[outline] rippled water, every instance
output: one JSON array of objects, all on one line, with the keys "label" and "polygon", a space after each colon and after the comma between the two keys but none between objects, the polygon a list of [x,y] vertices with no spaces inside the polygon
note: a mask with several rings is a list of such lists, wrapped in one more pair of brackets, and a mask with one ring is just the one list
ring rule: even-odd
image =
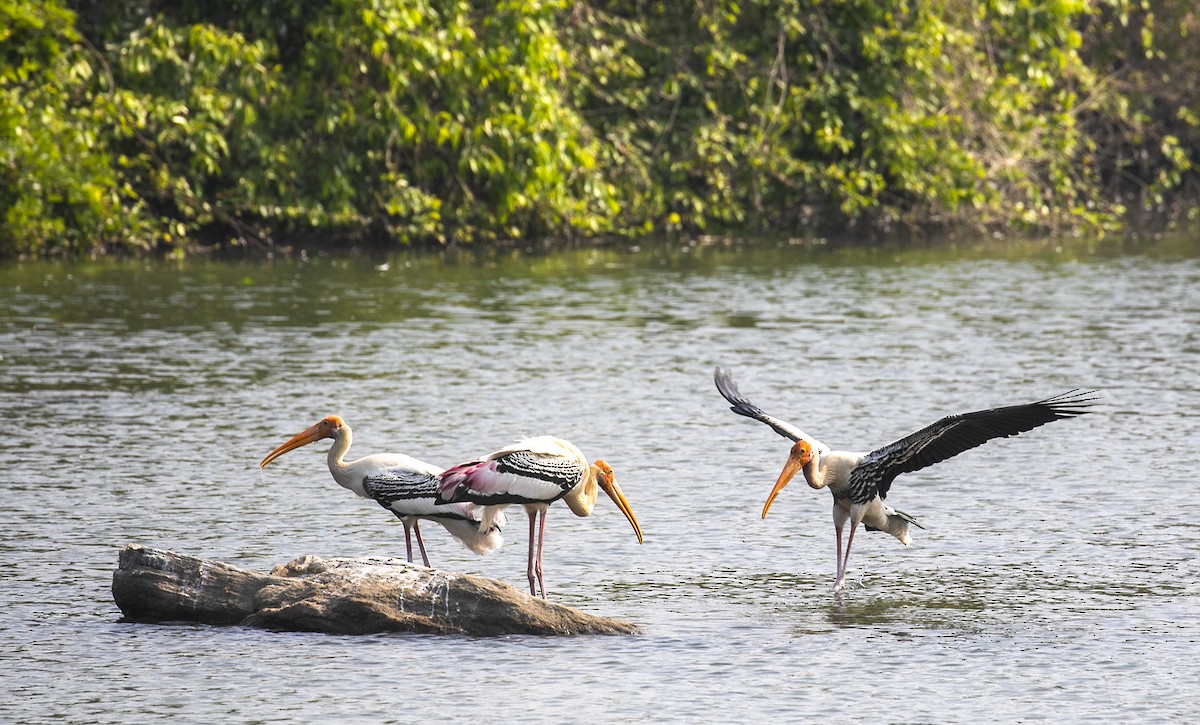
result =
[{"label": "rippled water", "polygon": [[[1200,242],[1145,245],[886,251],[757,246],[527,254],[326,258],[248,262],[28,264],[0,268],[0,405],[8,422],[0,452],[0,685],[0,721],[411,722],[443,717],[492,721],[1088,721],[1180,721],[1200,703],[1200,505],[1196,497],[1200,406]],[[621,515],[604,501],[590,520],[551,510],[545,567],[552,599],[640,625],[639,636],[586,638],[382,636],[348,637],[121,623],[109,589],[119,547],[132,541],[264,569],[299,556],[402,555],[399,522],[331,482],[318,444],[290,454],[260,474],[257,461],[287,437],[333,412],[355,426],[355,453],[402,451],[446,466],[526,435],[554,432],[613,465],[647,535],[640,548]],[[838,448],[866,449],[898,438],[947,413],[1036,399],[1079,387],[1103,392],[1097,413],[994,443],[897,481],[888,500],[923,521],[910,549],[881,534],[859,536],[850,565],[855,587],[836,598],[829,495],[795,484],[760,521],[760,509],[788,449],[769,428],[729,413],[710,381],[717,364],[731,367],[747,397]],[[525,516],[515,510],[503,550],[479,559],[432,528],[426,537],[434,565],[524,584]]]}]

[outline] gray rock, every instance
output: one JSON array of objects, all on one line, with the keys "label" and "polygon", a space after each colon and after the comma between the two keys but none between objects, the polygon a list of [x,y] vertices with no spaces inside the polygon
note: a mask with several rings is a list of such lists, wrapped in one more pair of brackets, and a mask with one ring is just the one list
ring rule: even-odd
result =
[{"label": "gray rock", "polygon": [[276,568],[268,575],[183,554],[129,544],[120,552],[119,567],[114,573],[112,593],[127,622],[197,622],[220,625],[240,625],[274,630],[356,634],[397,631],[444,634],[496,635],[517,634],[559,635],[635,633],[637,628],[627,622],[596,616],[536,598],[504,583],[490,579],[426,568],[400,559],[321,559],[310,554]]}]

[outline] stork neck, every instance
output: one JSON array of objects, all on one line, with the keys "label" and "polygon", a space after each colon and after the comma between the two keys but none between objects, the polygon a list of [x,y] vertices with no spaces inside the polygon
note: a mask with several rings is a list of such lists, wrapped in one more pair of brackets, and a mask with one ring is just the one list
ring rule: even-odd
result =
[{"label": "stork neck", "polygon": [[597,468],[593,463],[585,472],[583,480],[562,498],[573,513],[580,517],[586,517],[591,515],[598,495]]},{"label": "stork neck", "polygon": [[344,458],[352,443],[352,433],[349,425],[343,425],[337,430],[327,456],[328,465],[332,475],[339,485],[354,490],[351,481],[350,473]]},{"label": "stork neck", "polygon": [[802,472],[806,481],[811,488],[818,489],[825,487],[827,483],[824,469],[818,468],[817,457],[813,456],[802,468]]}]

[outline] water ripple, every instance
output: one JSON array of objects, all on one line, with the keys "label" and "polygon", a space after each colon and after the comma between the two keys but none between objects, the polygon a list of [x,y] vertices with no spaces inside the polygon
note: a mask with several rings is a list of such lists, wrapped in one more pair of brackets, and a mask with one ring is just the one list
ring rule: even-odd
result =
[{"label": "water ripple", "polygon": [[[899,703],[880,717],[892,721],[1112,720],[1179,721],[1195,707],[1200,626],[1200,521],[1194,464],[1200,421],[1195,375],[1200,345],[1200,266],[1193,257],[835,253],[776,247],[709,247],[679,254],[595,250],[557,256],[395,257],[384,271],[374,259],[242,262],[42,264],[0,269],[0,402],[10,423],[0,455],[1,652],[7,652],[0,720],[119,722],[138,720],[317,722],[426,720],[452,713],[506,720],[576,721],[853,720],[861,715],[844,682],[862,672]],[[639,547],[618,511],[602,501],[590,520],[551,510],[545,572],[556,601],[637,622],[643,633],[627,638],[336,637],[195,626],[123,625],[108,590],[119,547],[133,541],[265,569],[298,556],[398,555],[403,547],[399,523],[331,482],[316,445],[259,472],[256,461],[287,437],[332,412],[355,425],[355,452],[403,451],[444,465],[472,457],[523,435],[556,432],[612,463],[648,537]],[[889,499],[925,524],[909,549],[878,533],[856,539],[847,592],[833,594],[833,537],[828,494],[792,485],[762,521],[758,512],[786,454],[786,442],[761,425],[730,415],[710,383],[715,365],[731,366],[750,399],[841,448],[883,444],[950,412],[1042,397],[1080,386],[1102,391],[1097,414],[996,443],[898,480]],[[480,559],[441,536],[426,542],[437,565],[524,584],[524,516],[517,510],[506,548]]]}]

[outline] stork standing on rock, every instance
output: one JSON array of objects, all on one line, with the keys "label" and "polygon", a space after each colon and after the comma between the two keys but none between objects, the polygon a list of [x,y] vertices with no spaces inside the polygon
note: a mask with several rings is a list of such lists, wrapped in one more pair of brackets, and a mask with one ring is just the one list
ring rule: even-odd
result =
[{"label": "stork standing on rock", "polygon": [[503,514],[490,517],[486,529],[479,525],[484,514],[480,506],[467,502],[446,506],[434,505],[444,469],[403,454],[375,454],[348,462],[343,459],[352,444],[352,429],[339,416],[329,416],[295,436],[267,455],[259,464],[261,469],[284,453],[328,437],[334,441],[328,453],[328,466],[333,477],[338,484],[362,497],[372,499],[398,517],[404,525],[408,561],[413,562],[412,534],[416,535],[418,545],[425,567],[430,565],[419,527],[419,520],[432,520],[440,524],[472,551],[481,555],[489,554],[502,544],[500,528],[505,522]]},{"label": "stork standing on rock", "polygon": [[507,505],[523,504],[529,517],[529,541],[527,574],[531,595],[547,598],[542,562],[546,512],[552,502],[562,499],[577,517],[591,516],[599,490],[604,490],[631,523],[640,544],[644,540],[640,526],[616,480],[612,468],[600,459],[590,464],[579,449],[568,441],[551,436],[540,436],[521,440],[478,459],[451,467],[442,474],[438,503],[470,502],[484,507],[480,530],[484,532]]}]

